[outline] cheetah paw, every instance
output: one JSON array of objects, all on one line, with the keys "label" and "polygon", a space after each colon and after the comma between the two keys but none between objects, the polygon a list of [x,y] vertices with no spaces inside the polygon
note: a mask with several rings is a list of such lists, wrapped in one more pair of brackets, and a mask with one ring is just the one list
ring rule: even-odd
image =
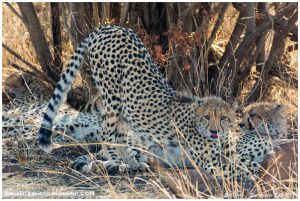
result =
[{"label": "cheetah paw", "polygon": [[57,149],[61,147],[61,145],[57,144],[44,145],[40,144],[39,143],[39,148],[45,152],[49,154],[53,151],[51,150]]},{"label": "cheetah paw", "polygon": [[136,171],[147,172],[145,171],[149,170],[150,167],[147,163],[143,162],[138,162],[132,165],[129,165],[131,171]]},{"label": "cheetah paw", "polygon": [[125,173],[129,170],[130,166],[127,164],[121,163],[119,164],[114,161],[109,160],[107,161],[102,161],[102,163],[104,167],[107,171],[108,174],[110,175],[114,175],[119,173],[121,174]]}]

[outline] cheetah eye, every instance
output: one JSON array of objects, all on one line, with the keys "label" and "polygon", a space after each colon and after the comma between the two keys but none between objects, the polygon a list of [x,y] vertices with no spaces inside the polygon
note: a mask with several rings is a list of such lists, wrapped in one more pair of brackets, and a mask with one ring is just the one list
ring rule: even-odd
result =
[{"label": "cheetah eye", "polygon": [[208,120],[210,119],[210,116],[209,115],[205,115],[204,118]]},{"label": "cheetah eye", "polygon": [[222,115],[221,120],[224,120],[228,118],[225,116],[223,116]]}]

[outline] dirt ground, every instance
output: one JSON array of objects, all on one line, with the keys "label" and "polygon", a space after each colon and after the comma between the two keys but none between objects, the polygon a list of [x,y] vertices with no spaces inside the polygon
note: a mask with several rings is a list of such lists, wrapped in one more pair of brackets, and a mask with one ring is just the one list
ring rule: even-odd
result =
[{"label": "dirt ground", "polygon": [[[39,151],[33,151],[31,150],[22,156],[17,154],[16,149],[5,150],[4,146],[3,151],[2,198],[51,198],[102,198],[142,198],[151,198],[160,199],[173,198],[176,196],[164,186],[164,184],[159,181],[157,177],[153,177],[153,173],[137,173],[129,175],[119,176],[110,176],[97,174],[89,175],[84,175],[70,168],[70,159],[77,156],[71,150],[57,151],[50,155],[44,155]],[[68,153],[69,157],[64,153]]]}]

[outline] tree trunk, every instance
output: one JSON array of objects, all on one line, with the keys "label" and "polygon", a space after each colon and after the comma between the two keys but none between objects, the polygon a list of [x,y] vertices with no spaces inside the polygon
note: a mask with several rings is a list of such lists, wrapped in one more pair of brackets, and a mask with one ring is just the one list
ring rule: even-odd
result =
[{"label": "tree trunk", "polygon": [[27,24],[25,24],[29,32],[30,37],[32,42],[38,59],[44,72],[52,79],[56,81],[58,81],[59,78],[58,73],[53,70],[53,60],[49,47],[48,43],[46,39],[39,20],[36,13],[33,3],[18,3],[19,8],[23,18],[26,23]]},{"label": "tree trunk", "polygon": [[69,5],[71,17],[70,29],[71,33],[70,34],[73,47],[74,51],[76,48],[79,44],[87,35],[89,31],[85,17],[84,3],[80,3],[76,2],[77,3],[68,3]]},{"label": "tree trunk", "polygon": [[56,71],[60,74],[62,71],[62,67],[63,67],[61,59],[62,49],[61,31],[60,27],[59,10],[59,4],[57,3],[50,3],[51,9],[52,35],[53,42],[54,56],[54,65],[56,69]]},{"label": "tree trunk", "polygon": [[[256,80],[256,82],[254,86],[250,92],[246,100],[248,102],[258,101],[264,97],[265,93],[270,86],[270,81],[272,77],[270,75],[270,71],[272,70],[273,66],[278,64],[284,52],[285,45],[286,39],[288,34],[295,24],[298,18],[298,16],[297,9],[290,11],[295,14],[291,17],[292,18],[288,21],[288,25],[282,29],[278,26],[276,31],[275,29],[275,34],[273,40],[272,47],[267,61],[265,65],[262,70],[260,77]],[[297,11],[294,13],[295,10]]]}]

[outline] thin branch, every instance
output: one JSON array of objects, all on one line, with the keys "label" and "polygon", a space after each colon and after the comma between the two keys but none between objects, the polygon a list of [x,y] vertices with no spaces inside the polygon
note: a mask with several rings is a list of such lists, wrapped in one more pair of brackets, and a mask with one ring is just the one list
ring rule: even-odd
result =
[{"label": "thin branch", "polygon": [[39,76],[38,74],[33,71],[30,71],[26,69],[25,68],[20,66],[20,65],[17,64],[12,62],[11,60],[7,59],[9,64],[9,66],[11,66],[18,70],[22,71],[22,72],[34,75],[38,75]]},{"label": "thin branch", "polygon": [[93,15],[95,22],[95,26],[99,26],[100,24],[99,12],[97,4],[99,4],[94,2],[92,3]]},{"label": "thin branch", "polygon": [[222,86],[222,84],[220,85],[217,83],[222,83],[222,77],[223,67],[226,65],[237,46],[241,38],[241,36],[246,26],[246,21],[245,17],[246,15],[245,8],[244,4],[235,4],[235,7],[239,6],[238,8],[239,14],[230,38],[227,44],[226,45],[225,50],[222,56],[217,65],[219,69],[216,69],[212,75],[213,80],[214,80],[211,85],[211,91],[216,91],[218,86]]},{"label": "thin branch", "polygon": [[245,13],[244,12],[240,12],[235,26],[230,38],[229,42],[227,44],[223,55],[221,59],[220,58],[219,67],[221,68],[225,65],[226,59],[227,61],[229,57],[230,59],[230,55],[232,55],[234,51],[237,46],[241,35],[245,27],[246,19],[243,17],[245,17]]},{"label": "thin branch", "polygon": [[[253,65],[257,59],[257,58],[262,50],[264,46],[265,41],[265,37],[266,33],[264,33],[258,40],[256,44],[256,48],[255,51],[250,58],[250,60],[246,67],[245,68],[237,77],[234,81],[233,87],[234,86],[238,86],[240,82],[246,78],[249,75]],[[256,65],[258,65],[257,63]]]},{"label": "thin branch", "polygon": [[[264,23],[259,26],[254,33],[245,38],[241,44],[240,45],[236,52],[236,58],[243,58],[242,57],[242,56],[245,51],[253,41],[254,40],[258,37],[265,31],[266,31],[268,27],[279,20],[285,15],[291,12],[295,11],[296,7],[297,9],[296,5],[292,4],[289,5],[277,13],[273,18],[273,20],[264,22]],[[233,57],[232,56],[230,63],[233,64],[235,63],[235,58]],[[237,64],[235,65],[239,66],[241,59],[238,61],[240,62],[236,62]],[[234,67],[233,65],[232,67]]]},{"label": "thin branch", "polygon": [[30,63],[24,59],[17,53],[6,45],[2,43],[2,47],[15,57],[22,62],[34,70],[38,70],[37,67]]}]

